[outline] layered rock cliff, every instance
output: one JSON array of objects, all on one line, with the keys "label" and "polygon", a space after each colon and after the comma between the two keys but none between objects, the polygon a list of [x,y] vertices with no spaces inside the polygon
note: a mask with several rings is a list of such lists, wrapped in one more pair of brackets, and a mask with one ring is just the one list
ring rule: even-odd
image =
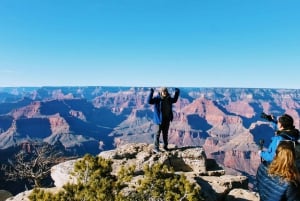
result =
[{"label": "layered rock cliff", "polygon": [[[27,141],[43,141],[52,144],[60,142],[69,153],[80,157],[86,153],[97,154],[104,150],[110,150],[129,143],[152,143],[155,132],[152,120],[153,110],[152,105],[147,104],[146,100],[150,88],[136,87],[96,87],[40,87],[0,88],[0,152]],[[173,106],[174,120],[171,124],[169,135],[169,142],[179,147],[194,146],[203,146],[208,157],[212,158],[236,175],[254,175],[260,159],[257,153],[259,140],[264,139],[266,147],[274,133],[271,123],[259,117],[262,112],[278,116],[284,113],[289,113],[294,119],[296,128],[299,128],[300,90],[294,89],[254,89],[232,88],[180,88],[180,96],[178,102]],[[174,92],[171,87],[169,90],[172,96]],[[7,162],[7,157],[2,160]]]}]

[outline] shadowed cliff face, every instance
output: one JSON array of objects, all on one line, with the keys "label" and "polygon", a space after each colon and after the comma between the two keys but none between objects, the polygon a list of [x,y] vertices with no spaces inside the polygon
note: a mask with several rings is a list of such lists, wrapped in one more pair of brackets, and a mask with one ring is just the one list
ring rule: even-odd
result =
[{"label": "shadowed cliff face", "polygon": [[[58,141],[62,143],[66,150],[78,155],[89,153],[96,154],[104,150],[109,150],[121,145],[133,142],[152,143],[155,132],[152,120],[153,106],[146,103],[149,88],[127,87],[43,87],[41,88],[0,88],[0,149],[6,149],[26,140],[39,140],[53,144]],[[292,115],[295,121],[295,126],[299,128],[299,90],[279,89],[200,88],[180,88],[181,92],[178,102],[173,105],[174,120],[171,124],[169,134],[169,142],[179,147],[184,146],[203,146],[208,157],[214,158],[217,162],[236,171],[253,175],[260,160],[257,154],[259,140],[264,138],[266,147],[274,133],[271,123],[259,117],[262,112],[278,116],[284,113]],[[169,91],[172,96],[175,91],[170,87]]]}]

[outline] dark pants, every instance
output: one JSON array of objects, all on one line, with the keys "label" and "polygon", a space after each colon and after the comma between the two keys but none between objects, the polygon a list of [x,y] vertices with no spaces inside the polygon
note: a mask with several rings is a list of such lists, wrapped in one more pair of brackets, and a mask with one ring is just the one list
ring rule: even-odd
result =
[{"label": "dark pants", "polygon": [[163,122],[161,123],[163,124],[157,125],[156,129],[157,129],[156,135],[154,137],[154,144],[155,148],[159,149],[159,143],[160,133],[162,133],[163,138],[164,148],[167,148],[168,144],[168,133],[170,122],[168,121]]}]

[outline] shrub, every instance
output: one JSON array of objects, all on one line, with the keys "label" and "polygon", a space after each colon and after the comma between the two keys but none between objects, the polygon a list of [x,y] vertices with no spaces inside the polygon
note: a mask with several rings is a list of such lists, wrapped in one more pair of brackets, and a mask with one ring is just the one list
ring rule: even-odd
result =
[{"label": "shrub", "polygon": [[116,177],[112,175],[112,161],[97,156],[95,157],[88,154],[75,163],[73,175],[77,177],[78,179],[76,184],[69,184],[64,185],[62,190],[55,194],[39,189],[34,189],[28,198],[32,201],[82,201],[80,200],[89,201],[152,201],[168,200],[195,201],[203,200],[200,194],[200,188],[188,181],[184,175],[175,174],[173,170],[161,164],[156,164],[151,167],[147,166],[144,167],[144,178],[139,181],[139,185],[134,189],[127,191],[123,191],[128,185],[134,175],[135,166],[126,167],[122,166]]}]

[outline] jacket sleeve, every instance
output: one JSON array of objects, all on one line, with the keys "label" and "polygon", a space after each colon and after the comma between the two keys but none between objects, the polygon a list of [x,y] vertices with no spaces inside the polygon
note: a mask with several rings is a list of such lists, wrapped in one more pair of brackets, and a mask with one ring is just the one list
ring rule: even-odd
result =
[{"label": "jacket sleeve", "polygon": [[173,98],[171,98],[171,102],[174,103],[176,103],[178,99],[180,92],[181,91],[177,88],[175,88],[175,93]]},{"label": "jacket sleeve", "polygon": [[153,98],[154,91],[155,90],[151,89],[147,99],[147,103],[150,104],[154,104],[155,102]]},{"label": "jacket sleeve", "polygon": [[275,155],[277,147],[279,143],[282,139],[280,136],[276,136],[274,137],[273,137],[271,142],[267,150],[266,151],[262,151],[260,156],[266,161],[271,162],[273,159]]}]

